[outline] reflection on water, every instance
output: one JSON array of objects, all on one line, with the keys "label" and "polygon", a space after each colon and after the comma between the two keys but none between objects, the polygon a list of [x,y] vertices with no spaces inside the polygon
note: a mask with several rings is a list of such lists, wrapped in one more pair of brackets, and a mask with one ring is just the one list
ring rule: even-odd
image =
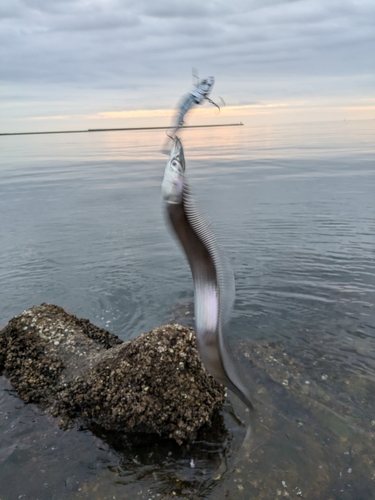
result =
[{"label": "reflection on water", "polygon": [[[197,443],[182,448],[156,438],[127,438],[97,434],[82,429],[60,430],[56,422],[32,405],[24,405],[13,393],[6,379],[0,379],[0,498],[50,499],[175,498],[288,498],[370,500],[375,494],[375,465],[373,455],[375,431],[374,375],[375,365],[375,207],[374,122],[341,122],[279,127],[242,127],[182,130],[188,174],[199,205],[210,215],[218,238],[225,247],[235,271],[237,292],[235,307],[228,334],[254,395],[258,412],[251,417],[253,431],[251,439],[241,447],[249,417],[233,395],[215,425],[224,432],[216,434],[204,429]],[[166,137],[161,130],[67,135],[1,137],[0,190],[0,211],[2,218],[0,274],[1,278],[0,326],[27,307],[44,302],[56,303],[127,340],[171,319],[191,321],[192,285],[189,269],[180,250],[166,228],[161,206],[160,187],[166,159],[159,151]]]}]

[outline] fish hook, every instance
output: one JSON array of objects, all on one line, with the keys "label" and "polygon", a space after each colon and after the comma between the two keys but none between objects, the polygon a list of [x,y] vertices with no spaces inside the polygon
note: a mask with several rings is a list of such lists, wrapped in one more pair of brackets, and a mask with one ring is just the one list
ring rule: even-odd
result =
[{"label": "fish hook", "polygon": [[220,114],[220,106],[212,100],[210,98],[206,97],[205,98],[206,100],[213,105],[218,108]]},{"label": "fish hook", "polygon": [[168,133],[169,131],[169,130],[168,128],[165,132],[168,137],[173,140],[175,138],[172,136]]},{"label": "fish hook", "polygon": [[[205,97],[206,101],[210,102],[209,103],[214,105],[219,111],[220,114],[220,106],[218,104],[208,97]],[[219,96],[219,98],[223,103],[225,107],[225,103],[223,98]]]}]

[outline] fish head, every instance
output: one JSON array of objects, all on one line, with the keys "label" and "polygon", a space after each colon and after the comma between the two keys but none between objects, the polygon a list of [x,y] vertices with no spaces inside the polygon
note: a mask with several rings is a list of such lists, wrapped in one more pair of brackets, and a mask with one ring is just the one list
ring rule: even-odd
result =
[{"label": "fish head", "polygon": [[184,183],[185,163],[183,147],[180,139],[175,135],[173,139],[173,144],[165,170],[162,185],[162,194],[163,200],[167,202],[167,203],[178,204],[182,202],[183,191]]},{"label": "fish head", "polygon": [[214,84],[215,80],[213,76],[209,76],[204,79],[200,81],[200,86],[205,92],[207,94],[210,92]]}]

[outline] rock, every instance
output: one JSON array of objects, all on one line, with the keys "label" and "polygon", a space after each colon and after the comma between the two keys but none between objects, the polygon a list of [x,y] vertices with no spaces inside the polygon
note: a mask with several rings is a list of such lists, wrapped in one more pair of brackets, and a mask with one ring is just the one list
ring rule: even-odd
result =
[{"label": "rock", "polygon": [[61,424],[67,426],[77,420],[88,426],[98,426],[107,431],[154,433],[174,439],[180,444],[184,441],[194,439],[203,424],[210,424],[215,410],[220,408],[224,401],[224,388],[213,379],[204,369],[197,350],[194,329],[175,324],[168,324],[154,329],[133,340],[123,342],[117,336],[92,324],[87,320],[68,314],[59,306],[43,304],[31,308],[12,319],[0,333],[0,372],[7,376],[21,398],[26,402],[36,403],[55,416],[61,417]]}]

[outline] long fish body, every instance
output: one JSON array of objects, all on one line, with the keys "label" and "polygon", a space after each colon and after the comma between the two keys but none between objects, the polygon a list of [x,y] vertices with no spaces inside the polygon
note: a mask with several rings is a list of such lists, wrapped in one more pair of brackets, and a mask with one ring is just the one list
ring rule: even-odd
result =
[{"label": "long fish body", "polygon": [[224,334],[223,329],[233,306],[234,298],[234,280],[233,273],[223,257],[219,247],[216,242],[207,219],[199,213],[191,193],[190,188],[185,177],[185,162],[182,143],[175,135],[172,149],[167,164],[162,185],[162,194],[166,207],[167,215],[173,229],[186,255],[191,269],[194,285],[195,320],[198,350],[204,365],[208,372],[237,395],[247,407],[253,408],[247,389],[237,371],[234,359]]}]

